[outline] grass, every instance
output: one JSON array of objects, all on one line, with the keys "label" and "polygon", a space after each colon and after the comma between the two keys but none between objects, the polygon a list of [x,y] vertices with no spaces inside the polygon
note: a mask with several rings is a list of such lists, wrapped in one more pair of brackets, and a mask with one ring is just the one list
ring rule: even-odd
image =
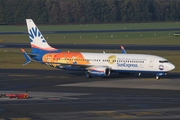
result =
[{"label": "grass", "polygon": [[[134,29],[157,28],[179,28],[179,22],[156,22],[152,23],[125,23],[107,24],[81,24],[63,25],[44,25],[36,24],[41,31],[52,31],[69,30],[109,30],[126,29]],[[0,32],[3,31],[27,31],[26,23],[23,24],[25,25],[1,25],[0,28]]]},{"label": "grass", "polygon": [[[141,32],[123,33],[119,32],[111,33],[87,33],[67,34],[44,34],[44,36],[50,45],[51,44],[75,44],[73,43],[80,44],[122,44],[120,45],[127,44],[134,44],[138,45],[138,44],[157,45],[155,44],[164,45],[180,45],[180,38],[173,35],[174,33],[173,31],[167,32],[168,31],[164,32]],[[19,43],[29,44],[29,40],[28,35],[24,34],[19,34],[15,35],[0,35],[0,40],[7,44],[12,43],[20,44]]]},{"label": "grass", "polygon": [[[169,31],[157,32],[153,31],[155,32],[131,32],[133,33],[128,32],[124,33],[120,32],[110,33],[88,33],[66,34],[44,34],[44,36],[50,45],[51,44],[72,44],[76,43],[77,44],[117,44],[121,45],[125,44],[142,45],[142,44],[147,45],[180,45],[180,38],[178,37],[174,37],[173,33],[178,31]],[[178,28],[180,23],[178,22],[167,22],[165,23],[134,23],[112,24],[100,24],[66,25],[38,25],[38,26],[41,31],[45,31],[68,30],[104,30],[127,29],[134,29],[157,28]],[[0,48],[0,68],[11,68],[30,69],[28,68],[37,69],[55,69],[48,66],[37,63],[31,63],[25,66],[21,66],[25,61],[25,57],[21,54],[7,53],[4,52],[4,48]],[[179,65],[180,53],[177,51],[131,51],[125,50],[129,53],[153,54],[166,58],[176,66],[176,68],[173,72],[180,72],[180,63]],[[14,43],[17,44],[29,44],[29,40],[28,35],[24,34],[18,34],[16,35],[0,35],[0,42],[1,40],[3,45],[3,43],[10,44]],[[1,24],[0,28],[0,32],[3,31],[27,31],[26,25],[22,26],[2,26]],[[77,51],[102,52],[102,50],[69,50],[72,51]],[[115,50],[104,50],[107,52],[117,52],[119,53],[121,51]],[[20,52],[20,49],[12,48],[8,50],[16,51]],[[30,49],[26,49],[27,52],[30,52]]]},{"label": "grass", "polygon": [[[52,44],[52,43],[57,44],[75,44],[73,43],[80,44],[146,44],[155,45],[157,44],[162,45],[160,44],[169,45],[180,45],[179,38],[174,36],[174,32],[178,32],[176,31],[167,31],[159,32],[153,31],[155,32],[124,32],[104,33],[86,33],[66,34],[44,34],[44,36],[49,43]],[[69,25],[38,25],[38,26],[41,31],[45,31],[68,30],[105,30],[126,29],[135,29],[156,28],[178,28],[178,27],[180,23],[178,22],[161,22],[157,23],[132,23],[112,24],[97,24]],[[20,43],[29,44],[29,41],[28,34],[24,34],[8,35],[4,34],[4,35],[0,34],[0,41],[3,41],[3,43],[14,43],[18,44]],[[0,31],[23,31],[27,32],[27,29],[25,25],[23,26],[13,26],[1,25],[0,27]]]},{"label": "grass", "polygon": [[[12,68],[25,69],[45,69],[49,70],[52,69],[56,69],[45,65],[33,62],[25,66],[22,66],[22,65],[25,61],[23,54],[17,54],[9,52],[5,53],[3,48],[0,48],[0,63],[0,68],[4,68],[8,69]],[[180,66],[179,62],[180,56],[180,52],[178,51],[172,51],[174,52],[168,51],[136,51],[138,50],[131,51],[127,50],[126,49],[127,53],[140,54],[151,54],[161,56],[167,59],[176,66],[175,70],[172,71],[176,72],[180,72]],[[102,50],[69,50],[71,51],[75,51],[90,52],[102,52]],[[119,50],[106,50],[106,53],[118,53],[121,51]],[[19,52],[20,52],[20,49],[14,48],[10,48],[6,50],[14,51]],[[28,52],[32,51],[30,49],[26,49],[27,53]],[[67,51],[65,48],[64,51]]]}]

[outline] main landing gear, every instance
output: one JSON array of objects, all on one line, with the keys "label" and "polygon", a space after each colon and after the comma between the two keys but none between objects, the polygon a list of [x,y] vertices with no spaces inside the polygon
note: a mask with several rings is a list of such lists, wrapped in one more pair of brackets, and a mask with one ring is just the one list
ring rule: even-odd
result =
[{"label": "main landing gear", "polygon": [[85,72],[85,76],[88,78],[92,78],[92,76],[89,72]]}]

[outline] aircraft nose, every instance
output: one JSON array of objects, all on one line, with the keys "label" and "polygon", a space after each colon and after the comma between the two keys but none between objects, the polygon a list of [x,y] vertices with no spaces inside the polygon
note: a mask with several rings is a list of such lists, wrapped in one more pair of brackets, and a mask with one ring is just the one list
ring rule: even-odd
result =
[{"label": "aircraft nose", "polygon": [[170,71],[176,68],[175,67],[172,63],[171,63],[169,63],[168,68]]}]

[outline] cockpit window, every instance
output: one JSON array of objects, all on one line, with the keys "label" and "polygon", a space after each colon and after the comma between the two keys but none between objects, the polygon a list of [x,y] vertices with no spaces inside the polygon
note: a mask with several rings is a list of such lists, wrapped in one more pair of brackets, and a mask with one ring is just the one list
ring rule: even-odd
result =
[{"label": "cockpit window", "polygon": [[168,61],[166,60],[160,60],[159,63],[168,63]]}]

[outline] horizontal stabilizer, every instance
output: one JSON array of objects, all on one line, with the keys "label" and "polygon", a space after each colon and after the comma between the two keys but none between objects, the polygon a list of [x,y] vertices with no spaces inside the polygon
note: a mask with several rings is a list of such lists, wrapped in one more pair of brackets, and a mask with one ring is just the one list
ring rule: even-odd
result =
[{"label": "horizontal stabilizer", "polygon": [[26,62],[22,65],[24,66],[31,62],[32,60],[31,59],[25,51],[25,50],[21,48],[22,53],[23,53],[26,60]]}]

